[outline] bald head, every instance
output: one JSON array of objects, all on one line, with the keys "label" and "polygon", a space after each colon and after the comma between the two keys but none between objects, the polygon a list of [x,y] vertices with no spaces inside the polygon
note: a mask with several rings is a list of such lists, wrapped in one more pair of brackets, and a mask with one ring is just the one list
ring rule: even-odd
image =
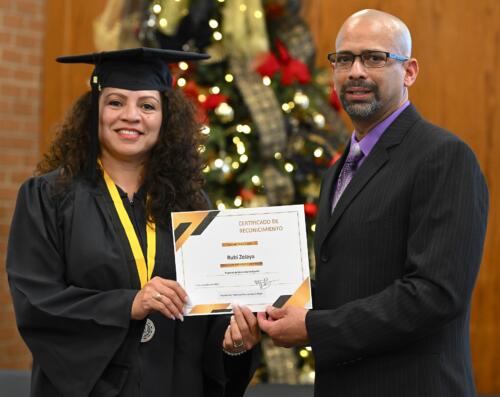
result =
[{"label": "bald head", "polygon": [[383,34],[392,45],[392,51],[396,51],[400,54],[411,58],[412,41],[408,27],[398,18],[390,14],[381,11],[370,9],[366,9],[357,12],[349,17],[342,26],[336,38],[336,45],[337,51],[342,47],[342,43],[345,37],[349,32],[369,26],[372,31]]}]

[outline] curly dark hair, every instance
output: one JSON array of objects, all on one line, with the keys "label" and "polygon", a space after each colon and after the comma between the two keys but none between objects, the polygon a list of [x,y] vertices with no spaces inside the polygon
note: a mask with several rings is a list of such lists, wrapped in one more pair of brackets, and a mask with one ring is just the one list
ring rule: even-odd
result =
[{"label": "curly dark hair", "polygon": [[[203,142],[199,124],[196,120],[194,105],[177,89],[169,89],[161,94],[163,119],[158,141],[153,148],[146,167],[144,184],[149,198],[146,209],[148,218],[159,224],[167,225],[170,211],[194,210],[207,208],[206,198],[202,191],[204,180],[202,172],[204,163],[199,152],[199,146]],[[59,169],[58,185],[67,187],[76,178],[83,177],[86,163],[90,149],[89,127],[91,122],[91,92],[87,92],[78,99],[59,128],[56,137],[48,151],[37,165],[36,174],[42,174]],[[103,174],[99,170],[98,177]]]}]

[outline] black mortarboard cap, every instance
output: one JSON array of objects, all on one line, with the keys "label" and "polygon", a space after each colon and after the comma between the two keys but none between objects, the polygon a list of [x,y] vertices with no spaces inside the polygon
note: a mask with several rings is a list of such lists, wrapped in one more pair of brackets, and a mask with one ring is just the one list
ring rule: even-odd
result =
[{"label": "black mortarboard cap", "polygon": [[156,90],[163,92],[172,85],[172,78],[167,64],[185,61],[195,61],[209,58],[208,54],[151,48],[134,48],[114,51],[57,57],[56,60],[61,63],[83,63],[95,65],[90,81],[92,92],[92,119],[90,129],[90,152],[86,172],[92,179],[95,175],[97,156],[99,150],[98,135],[98,105],[99,91],[106,87],[112,87],[130,90]]},{"label": "black mortarboard cap", "polygon": [[171,86],[171,76],[167,64],[176,62],[201,60],[209,58],[208,54],[151,48],[135,48],[114,51],[57,57],[57,61],[61,63],[81,63],[94,64],[95,68],[92,74],[91,84],[98,83],[101,88],[112,87],[134,90],[156,90],[163,91]]}]

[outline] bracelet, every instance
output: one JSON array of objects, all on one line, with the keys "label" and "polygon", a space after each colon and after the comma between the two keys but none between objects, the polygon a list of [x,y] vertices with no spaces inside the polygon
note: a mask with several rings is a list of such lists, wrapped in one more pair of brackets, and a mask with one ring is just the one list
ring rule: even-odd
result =
[{"label": "bracelet", "polygon": [[247,352],[247,350],[243,350],[238,352],[231,352],[223,348],[222,347],[223,352],[227,355],[232,356],[239,356]]}]

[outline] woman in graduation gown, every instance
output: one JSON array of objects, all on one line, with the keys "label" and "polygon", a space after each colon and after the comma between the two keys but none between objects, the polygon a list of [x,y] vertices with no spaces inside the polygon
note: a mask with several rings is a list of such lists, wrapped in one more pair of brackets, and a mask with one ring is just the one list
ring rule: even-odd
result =
[{"label": "woman in graduation gown", "polygon": [[204,55],[165,50],[133,49],[97,54],[58,58],[60,62],[83,62],[96,64],[91,80],[92,91],[82,96],[73,107],[48,153],[38,166],[36,175],[21,186],[11,227],[7,259],[7,271],[19,329],[33,356],[31,396],[44,396],[205,397],[242,396],[257,363],[257,349],[251,349],[261,339],[255,317],[247,308],[235,307],[230,328],[226,317],[182,317],[182,310],[188,295],[176,281],[172,232],[169,220],[171,211],[207,209],[208,205],[202,190],[202,163],[198,151],[200,140],[193,109],[183,96],[172,88],[167,62],[202,59]]}]

